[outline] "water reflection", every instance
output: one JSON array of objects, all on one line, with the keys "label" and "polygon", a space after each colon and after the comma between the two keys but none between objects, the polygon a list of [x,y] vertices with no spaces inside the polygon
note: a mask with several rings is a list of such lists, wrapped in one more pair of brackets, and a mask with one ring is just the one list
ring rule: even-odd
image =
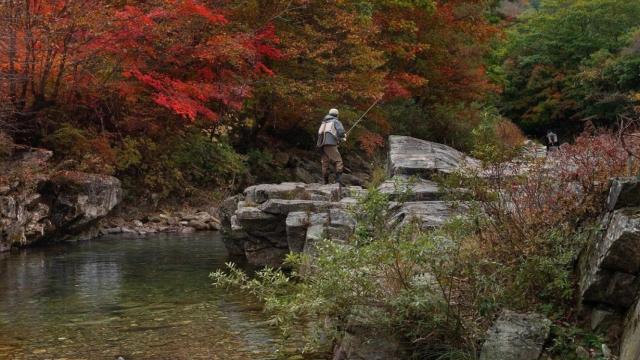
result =
[{"label": "water reflection", "polygon": [[264,319],[257,306],[245,297],[226,295],[211,288],[208,273],[222,266],[228,257],[218,234],[200,233],[191,235],[160,235],[152,237],[113,237],[71,246],[65,245],[26,250],[0,258],[0,358],[30,359],[61,358],[108,359],[122,356],[128,359],[267,359],[273,350],[273,332],[264,323]]}]

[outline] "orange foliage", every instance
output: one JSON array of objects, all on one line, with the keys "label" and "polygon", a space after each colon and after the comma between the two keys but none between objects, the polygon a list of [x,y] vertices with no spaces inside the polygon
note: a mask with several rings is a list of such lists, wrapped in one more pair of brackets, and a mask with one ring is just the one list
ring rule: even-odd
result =
[{"label": "orange foliage", "polygon": [[502,119],[496,124],[495,129],[496,137],[504,144],[511,148],[516,148],[520,146],[525,142],[526,138],[524,134],[520,128],[508,119]]},{"label": "orange foliage", "polygon": [[360,145],[360,147],[367,155],[372,156],[376,151],[384,146],[384,139],[378,134],[365,130],[360,133],[358,137],[358,141]]}]

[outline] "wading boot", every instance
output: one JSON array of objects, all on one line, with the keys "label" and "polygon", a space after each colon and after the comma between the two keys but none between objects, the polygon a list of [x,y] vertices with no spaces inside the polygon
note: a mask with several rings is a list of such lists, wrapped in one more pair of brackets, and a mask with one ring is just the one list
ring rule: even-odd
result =
[{"label": "wading boot", "polygon": [[323,175],[323,183],[324,185],[328,185],[330,183],[329,180],[329,175]]}]

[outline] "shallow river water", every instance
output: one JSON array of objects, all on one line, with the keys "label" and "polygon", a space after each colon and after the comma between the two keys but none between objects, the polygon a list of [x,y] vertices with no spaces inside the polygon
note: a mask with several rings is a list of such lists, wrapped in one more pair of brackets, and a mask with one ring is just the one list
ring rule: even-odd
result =
[{"label": "shallow river water", "polygon": [[269,359],[274,349],[275,331],[268,327],[258,306],[245,296],[227,294],[211,287],[208,273],[224,266],[228,256],[218,233],[199,233],[186,235],[171,234],[141,237],[123,236],[104,238],[74,245],[61,245],[24,250],[0,256],[0,359],[116,359],[120,357],[127,359]]}]

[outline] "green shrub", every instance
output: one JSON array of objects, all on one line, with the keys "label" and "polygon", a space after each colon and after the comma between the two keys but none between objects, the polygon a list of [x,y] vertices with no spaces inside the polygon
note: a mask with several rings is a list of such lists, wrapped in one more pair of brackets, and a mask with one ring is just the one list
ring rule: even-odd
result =
[{"label": "green shrub", "polygon": [[510,160],[517,155],[518,155],[525,141],[525,137],[516,125],[505,119],[500,116],[496,109],[490,108],[482,111],[480,124],[471,132],[473,145],[472,150],[472,156],[489,163],[498,163]]},{"label": "green shrub", "polygon": [[[306,346],[301,351],[319,350],[323,338],[340,339],[349,325],[356,322],[370,330],[370,334],[395,334],[417,358],[434,358],[456,354],[458,359],[471,359],[475,334],[479,334],[473,323],[462,325],[464,312],[459,304],[460,284],[454,280],[467,267],[463,265],[461,241],[468,230],[461,222],[453,222],[441,231],[423,232],[414,223],[395,229],[389,226],[392,214],[387,211],[390,205],[386,196],[374,190],[363,197],[352,211],[358,220],[357,228],[352,238],[345,244],[327,239],[314,244],[313,254],[289,254],[286,265],[292,268],[291,273],[267,268],[250,277],[232,264],[228,264],[227,272],[219,271],[211,274],[215,285],[221,287],[237,286],[264,301],[265,308],[281,331],[283,341],[289,341],[296,331],[303,332]],[[300,330],[299,321],[312,321],[311,329]]]},{"label": "green shrub", "polygon": [[157,199],[165,199],[171,196],[184,197],[188,196],[197,189],[214,189],[219,192],[228,189],[235,190],[245,175],[247,170],[244,157],[235,152],[231,146],[223,140],[211,138],[197,129],[193,129],[185,133],[170,135],[160,142],[146,137],[126,137],[118,148],[116,162],[119,176],[125,180],[125,184],[129,190],[135,194],[144,195],[149,193],[156,194]]},{"label": "green shrub", "polygon": [[75,127],[69,123],[64,123],[45,139],[45,143],[54,151],[54,155],[58,158],[71,158],[79,160],[90,151],[90,135],[85,130]]},{"label": "green shrub", "polygon": [[73,168],[80,171],[96,173],[111,174],[115,171],[116,165],[116,153],[112,147],[107,133],[103,133],[97,134],[90,131],[78,128],[69,123],[64,123],[50,135],[45,138],[45,144],[53,150],[55,158],[59,160],[73,160]]},{"label": "green shrub", "polygon": [[283,172],[281,167],[275,166],[274,156],[269,150],[251,149],[247,154],[247,162],[248,170],[252,177],[251,182],[252,183],[275,182],[286,181],[287,177]]}]

